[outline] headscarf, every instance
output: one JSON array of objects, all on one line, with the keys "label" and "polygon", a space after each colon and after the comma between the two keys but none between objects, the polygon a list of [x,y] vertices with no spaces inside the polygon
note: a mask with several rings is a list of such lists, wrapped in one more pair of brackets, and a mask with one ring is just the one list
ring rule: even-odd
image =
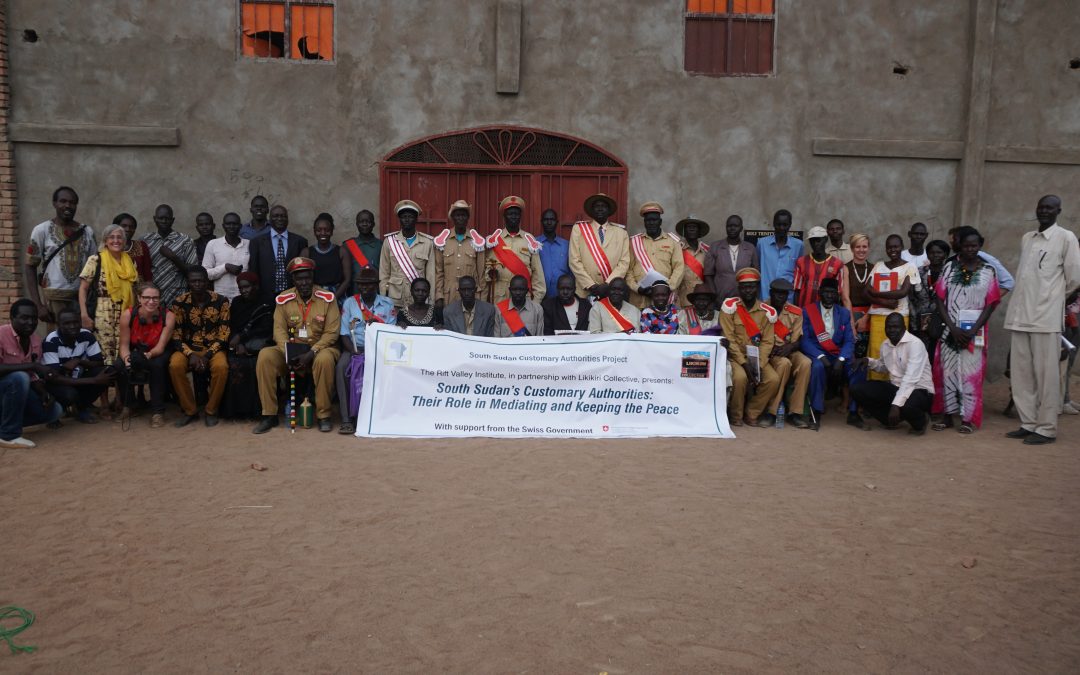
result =
[{"label": "headscarf", "polygon": [[137,272],[133,260],[127,252],[121,252],[119,260],[115,259],[108,250],[102,250],[99,255],[102,275],[110,298],[113,302],[120,303],[122,310],[132,308],[132,287],[137,278]]}]

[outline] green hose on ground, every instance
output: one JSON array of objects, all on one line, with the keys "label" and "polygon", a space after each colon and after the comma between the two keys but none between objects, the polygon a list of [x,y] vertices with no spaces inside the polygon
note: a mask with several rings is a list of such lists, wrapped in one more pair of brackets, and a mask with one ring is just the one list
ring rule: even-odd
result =
[{"label": "green hose on ground", "polygon": [[[38,649],[34,646],[16,646],[12,641],[13,638],[32,624],[34,620],[34,616],[32,612],[18,607],[11,606],[0,608],[0,639],[6,641],[10,648],[12,653],[16,654],[20,652],[32,653]],[[9,628],[3,624],[9,619],[17,617],[22,620],[22,624],[13,628]]]}]

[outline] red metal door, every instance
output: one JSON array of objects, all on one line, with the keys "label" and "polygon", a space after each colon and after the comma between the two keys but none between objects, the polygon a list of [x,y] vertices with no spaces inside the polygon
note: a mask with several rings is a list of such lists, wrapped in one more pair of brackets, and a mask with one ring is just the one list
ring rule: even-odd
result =
[{"label": "red metal door", "polygon": [[392,151],[380,165],[380,232],[389,232],[398,228],[391,208],[401,199],[413,199],[423,210],[419,225],[422,232],[437,233],[448,226],[447,207],[455,200],[464,199],[473,205],[472,225],[486,235],[502,224],[497,205],[504,197],[513,194],[523,198],[527,204],[521,225],[527,232],[540,233],[539,216],[544,209],[553,208],[559,213],[560,222],[567,225],[584,218],[583,203],[586,197],[599,191],[611,195],[621,207],[615,220],[625,222],[627,168],[621,161],[608,153],[584,141],[539,130],[510,127],[487,127],[426,138]]}]

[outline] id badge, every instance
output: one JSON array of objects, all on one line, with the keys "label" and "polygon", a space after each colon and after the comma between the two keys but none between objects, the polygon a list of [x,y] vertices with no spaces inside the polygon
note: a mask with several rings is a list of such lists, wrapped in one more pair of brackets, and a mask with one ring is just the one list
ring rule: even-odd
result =
[{"label": "id badge", "polygon": [[301,325],[298,330],[298,338],[302,339],[306,339],[309,337],[308,332],[306,325]]}]

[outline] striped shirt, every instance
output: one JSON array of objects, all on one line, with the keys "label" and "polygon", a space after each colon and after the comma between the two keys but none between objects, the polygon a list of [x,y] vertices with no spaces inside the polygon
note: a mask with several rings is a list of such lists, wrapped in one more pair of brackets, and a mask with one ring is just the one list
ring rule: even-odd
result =
[{"label": "striped shirt", "polygon": [[64,342],[57,330],[49,333],[43,343],[41,361],[44,365],[58,366],[73,358],[84,359],[103,362],[104,358],[99,344],[91,331],[82,328],[75,338],[74,343],[70,345]]}]

